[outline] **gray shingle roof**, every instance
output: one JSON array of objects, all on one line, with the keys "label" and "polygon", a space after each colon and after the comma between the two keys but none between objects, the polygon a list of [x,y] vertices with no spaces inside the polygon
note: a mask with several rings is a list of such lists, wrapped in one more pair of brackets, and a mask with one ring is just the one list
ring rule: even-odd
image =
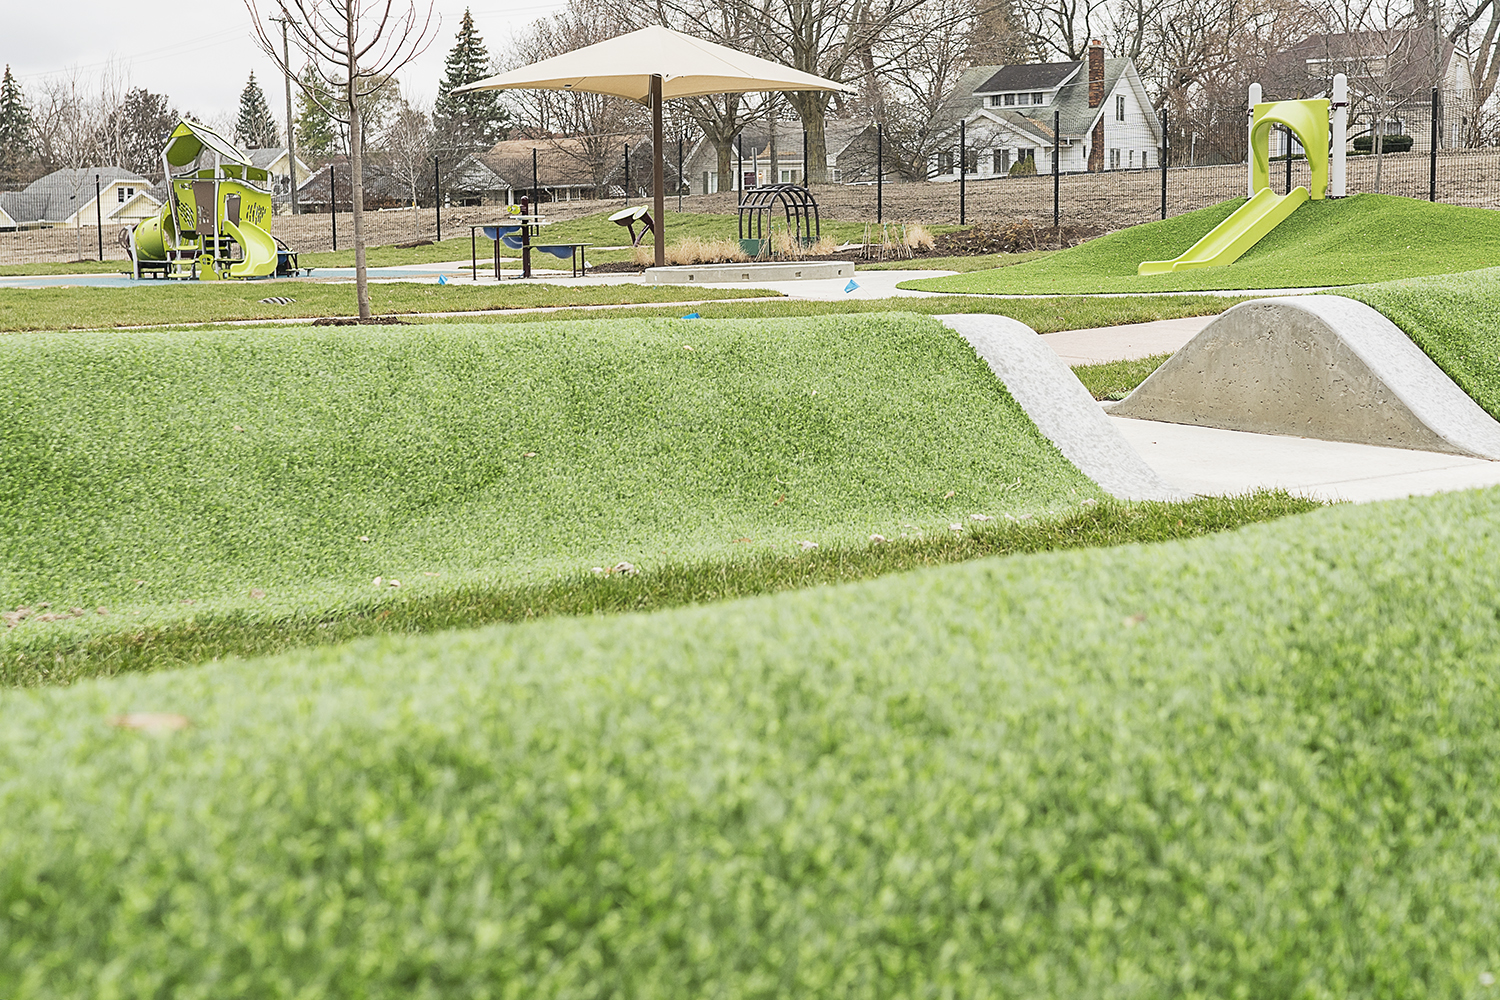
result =
[{"label": "gray shingle roof", "polygon": [[[1109,98],[1131,65],[1130,58],[1105,58],[1103,85],[1105,100],[1095,107],[1088,106],[1088,80],[1086,72],[1081,72],[1059,89],[1053,102],[1046,106],[983,109],[986,113],[1029,129],[1036,134],[1051,139],[1053,113],[1058,112],[1060,130],[1065,141],[1083,139],[1109,103]],[[968,102],[961,101],[956,87],[953,98],[953,106],[965,108],[969,115],[981,109],[983,98],[971,93]]]},{"label": "gray shingle roof", "polygon": [[143,191],[151,186],[146,178],[119,167],[108,166],[59,169],[35,181],[21,192],[6,192],[0,195],[0,205],[19,224],[42,222],[63,222],[94,197],[94,179],[97,174],[102,186],[118,180],[137,183]]},{"label": "gray shingle roof", "polygon": [[975,94],[985,94],[1024,91],[1044,91],[1054,89],[1070,76],[1078,72],[1084,64],[1079,61],[1057,63],[1009,65],[1000,68],[982,84],[974,89]]}]

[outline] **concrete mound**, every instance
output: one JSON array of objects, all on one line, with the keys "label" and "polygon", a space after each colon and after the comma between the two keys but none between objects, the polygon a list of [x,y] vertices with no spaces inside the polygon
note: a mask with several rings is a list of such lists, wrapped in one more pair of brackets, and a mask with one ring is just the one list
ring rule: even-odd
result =
[{"label": "concrete mound", "polygon": [[1167,485],[1124,438],[1073,373],[1029,326],[1007,317],[981,314],[957,314],[936,317],[969,342],[1035,424],[1065,457],[1113,497],[1131,500],[1179,500],[1193,495]]},{"label": "concrete mound", "polygon": [[1256,300],[1239,304],[1222,314],[1109,412],[1115,416],[1218,428],[1447,453],[1500,460],[1500,425],[1470,398],[1400,329],[1370,306],[1341,296],[1312,295]]}]

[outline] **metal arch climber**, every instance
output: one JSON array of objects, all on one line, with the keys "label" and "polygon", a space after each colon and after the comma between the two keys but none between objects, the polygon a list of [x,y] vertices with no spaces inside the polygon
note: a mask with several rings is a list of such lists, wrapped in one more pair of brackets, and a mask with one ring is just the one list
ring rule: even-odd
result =
[{"label": "metal arch climber", "polygon": [[779,204],[784,211],[787,231],[800,243],[806,245],[816,241],[820,235],[820,223],[818,206],[809,189],[799,184],[776,184],[746,189],[738,206],[740,239],[768,239],[772,213]]},{"label": "metal arch climber", "polygon": [[1290,129],[1302,144],[1310,170],[1309,194],[1312,200],[1324,199],[1329,183],[1329,149],[1330,103],[1329,99],[1316,99],[1259,103],[1253,107],[1251,131],[1252,190],[1256,192],[1270,188],[1269,169],[1269,135],[1273,126],[1282,125]]}]

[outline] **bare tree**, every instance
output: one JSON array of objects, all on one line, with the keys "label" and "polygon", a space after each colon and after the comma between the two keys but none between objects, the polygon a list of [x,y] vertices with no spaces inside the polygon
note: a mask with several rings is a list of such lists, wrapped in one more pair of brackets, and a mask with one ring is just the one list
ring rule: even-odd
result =
[{"label": "bare tree", "polygon": [[426,110],[403,101],[391,118],[381,137],[381,146],[390,159],[391,173],[410,197],[415,236],[421,237],[421,229],[418,211],[419,190],[424,189],[434,145],[434,134],[432,120]]},{"label": "bare tree", "polygon": [[[881,93],[879,119],[884,122],[888,156],[893,156],[903,179],[925,180],[938,150],[955,148],[959,127],[948,98],[972,55],[979,48],[973,32],[981,14],[972,0],[929,0],[928,4],[914,13],[893,31],[888,44],[905,53],[904,58],[889,61],[884,70],[871,78]],[[1000,54],[995,48],[988,48],[989,53]]]},{"label": "bare tree", "polygon": [[[572,91],[518,90],[505,92],[504,100],[519,130],[552,147],[556,155],[574,162],[576,169],[588,176],[595,187],[601,189],[623,157],[623,146],[649,131],[649,120],[642,104],[607,95]],[[514,68],[603,41],[627,29],[603,5],[571,0],[567,7],[552,16],[535,21],[506,54],[505,62]]]},{"label": "bare tree", "polygon": [[[418,0],[267,0],[267,10],[288,25],[295,44],[328,92],[340,95],[339,106],[322,109],[348,127],[358,313],[362,322],[371,319],[363,214],[364,101],[381,90],[398,70],[426,49],[437,31],[431,0],[419,11]],[[259,9],[259,0],[243,0],[250,13],[261,50],[285,73],[297,74],[298,68],[285,65],[280,45],[274,44],[268,22]],[[304,92],[316,99],[316,88],[303,87]]]}]

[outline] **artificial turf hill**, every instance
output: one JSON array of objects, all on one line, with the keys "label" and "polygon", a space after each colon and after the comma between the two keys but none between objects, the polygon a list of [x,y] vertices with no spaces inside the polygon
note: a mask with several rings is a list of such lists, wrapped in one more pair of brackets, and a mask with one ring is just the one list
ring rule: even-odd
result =
[{"label": "artificial turf hill", "polygon": [[1500,212],[1364,193],[1343,199],[1307,202],[1233,264],[1143,277],[1136,270],[1141,261],[1176,258],[1244,202],[1240,198],[1170,219],[1124,229],[1041,259],[998,269],[904,282],[900,287],[930,291],[976,293],[1071,294],[1340,286],[1467,271],[1500,265]]},{"label": "artificial turf hill", "polygon": [[168,627],[207,633],[224,624],[320,622],[420,601],[572,579],[627,562],[638,569],[799,553],[802,542],[828,546],[947,531],[951,523],[1052,510],[1105,496],[1048,443],[963,340],[930,317],[875,315],[776,321],[597,320],[573,323],[18,335],[0,340],[0,386],[9,407],[0,438],[0,607],[10,616],[0,638],[3,679],[38,678],[56,652],[113,636],[143,636]]},{"label": "artificial turf hill", "polygon": [[[1020,556],[658,614],[568,619],[408,638],[0,695],[0,994],[8,998],[525,996],[1476,997],[1499,964],[1500,778],[1500,491],[1323,510],[1189,542]],[[179,714],[185,728],[146,732],[109,724],[129,711]]]}]

